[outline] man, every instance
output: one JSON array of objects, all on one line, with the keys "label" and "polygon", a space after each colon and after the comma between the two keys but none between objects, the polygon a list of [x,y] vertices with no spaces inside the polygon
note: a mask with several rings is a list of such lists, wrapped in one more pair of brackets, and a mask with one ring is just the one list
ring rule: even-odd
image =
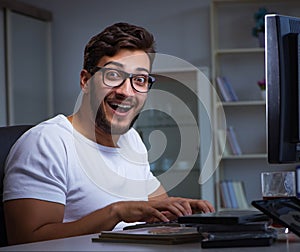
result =
[{"label": "man", "polygon": [[179,216],[191,214],[195,211],[211,212],[215,210],[208,201],[170,197],[150,171],[147,159],[147,151],[136,131],[131,127],[143,107],[149,90],[154,81],[150,74],[154,50],[154,37],[143,28],[124,23],[119,23],[109,27],[91,39],[85,49],[83,69],[80,74],[81,98],[77,110],[70,116],[59,115],[36,126],[22,136],[12,149],[7,161],[4,183],[4,206],[9,244],[13,244],[66,237],[94,233],[123,227],[126,223],[139,222],[168,221]]}]

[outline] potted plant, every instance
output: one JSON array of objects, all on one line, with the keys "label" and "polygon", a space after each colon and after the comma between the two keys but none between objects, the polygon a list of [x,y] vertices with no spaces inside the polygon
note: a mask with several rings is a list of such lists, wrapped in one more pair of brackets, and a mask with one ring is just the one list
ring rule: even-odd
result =
[{"label": "potted plant", "polygon": [[257,83],[261,92],[261,95],[264,101],[266,98],[266,83],[265,79],[261,79],[263,80],[259,80]]},{"label": "potted plant", "polygon": [[262,47],[264,47],[265,35],[264,36],[265,30],[265,15],[269,13],[268,12],[266,8],[262,7],[254,14],[255,25],[252,30],[252,35],[256,37],[258,37],[259,41],[259,45]]}]

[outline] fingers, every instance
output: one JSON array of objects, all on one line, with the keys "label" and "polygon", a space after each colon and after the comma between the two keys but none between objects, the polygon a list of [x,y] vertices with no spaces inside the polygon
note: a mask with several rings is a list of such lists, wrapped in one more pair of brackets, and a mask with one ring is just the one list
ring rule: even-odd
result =
[{"label": "fingers", "polygon": [[169,211],[162,211],[163,214],[171,221],[173,221],[177,219],[179,217],[175,215]]},{"label": "fingers", "polygon": [[178,217],[181,216],[188,215],[192,214],[192,209],[188,201],[182,198],[169,197],[163,201],[151,201],[151,203],[150,204],[155,208],[161,211],[168,211],[172,214]]},{"label": "fingers", "polygon": [[[151,219],[153,219],[153,217],[154,217],[163,222],[169,222],[170,220],[161,212],[154,208],[153,209],[152,207],[153,211],[151,214]],[[149,222],[148,220],[147,222]]]},{"label": "fingers", "polygon": [[204,201],[208,209],[208,212],[215,212],[215,209],[211,203],[207,201]]},{"label": "fingers", "polygon": [[191,214],[198,211],[205,212],[215,212],[214,208],[211,203],[205,200],[198,200],[182,198],[170,197],[163,200],[157,201],[153,200],[149,201],[134,201],[132,202],[128,201],[115,203],[115,210],[119,219],[128,222],[142,221],[151,222],[156,221],[168,222],[172,219],[182,216]]},{"label": "fingers", "polygon": [[205,200],[191,200],[190,205],[191,203],[192,208],[197,212],[198,211],[205,212],[203,213],[215,212],[215,208],[213,206],[209,201]]},{"label": "fingers", "polygon": [[178,216],[183,216],[192,214],[192,209],[189,202],[185,200],[179,199],[178,200],[174,200],[171,206],[172,212]]},{"label": "fingers", "polygon": [[189,211],[187,207],[186,209],[183,203],[185,202],[179,202],[175,201],[173,202],[167,206],[167,209],[175,215],[179,217],[180,216],[189,215],[190,211],[190,209]]},{"label": "fingers", "polygon": [[215,212],[215,210],[213,206],[209,201],[205,200],[188,199],[186,198],[169,197],[168,199],[163,202],[169,202],[170,205],[168,207],[169,210],[178,217],[184,215],[189,215],[196,212],[202,212],[206,213],[211,212]]},{"label": "fingers", "polygon": [[213,206],[209,201],[205,200],[200,200],[181,198],[174,197],[170,197],[162,201],[153,201],[154,205],[152,205],[153,207],[157,209],[162,213],[169,213],[163,215],[168,216],[168,219],[174,219],[174,216],[178,217],[188,215],[190,215],[196,212],[205,212],[203,213],[215,212],[215,210]]}]

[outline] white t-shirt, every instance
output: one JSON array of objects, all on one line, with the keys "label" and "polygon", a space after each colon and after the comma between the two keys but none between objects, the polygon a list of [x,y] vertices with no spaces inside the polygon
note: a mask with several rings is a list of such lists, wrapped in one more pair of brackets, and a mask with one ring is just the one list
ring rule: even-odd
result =
[{"label": "white t-shirt", "polygon": [[128,200],[148,200],[148,195],[152,193],[159,187],[160,183],[152,174],[147,159],[147,151],[137,132],[133,128],[121,136],[117,144],[119,148],[106,147],[98,144],[88,139],[75,130],[65,116],[60,115],[41,123],[28,131],[18,140],[11,150],[7,160],[5,171],[3,201],[22,198],[31,198],[65,204],[64,222],[74,221],[94,211],[114,202]]}]

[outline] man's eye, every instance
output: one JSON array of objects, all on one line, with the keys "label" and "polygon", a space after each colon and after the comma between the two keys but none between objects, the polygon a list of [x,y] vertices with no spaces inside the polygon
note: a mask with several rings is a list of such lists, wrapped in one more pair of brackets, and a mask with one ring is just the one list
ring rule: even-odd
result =
[{"label": "man's eye", "polygon": [[138,76],[134,77],[134,82],[139,85],[143,85],[147,83],[147,77],[145,76]]},{"label": "man's eye", "polygon": [[111,80],[117,80],[122,79],[122,75],[117,71],[111,70],[109,71],[108,71],[105,73],[105,77]]}]

